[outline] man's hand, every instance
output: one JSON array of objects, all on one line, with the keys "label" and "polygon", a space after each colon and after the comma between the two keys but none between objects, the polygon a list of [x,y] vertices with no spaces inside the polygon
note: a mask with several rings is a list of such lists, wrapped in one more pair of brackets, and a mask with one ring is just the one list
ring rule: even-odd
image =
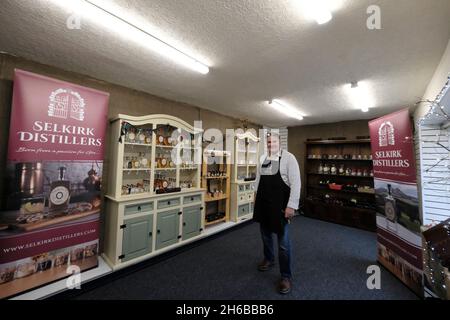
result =
[{"label": "man's hand", "polygon": [[294,216],[295,210],[293,208],[287,207],[285,210],[285,218],[290,219]]}]

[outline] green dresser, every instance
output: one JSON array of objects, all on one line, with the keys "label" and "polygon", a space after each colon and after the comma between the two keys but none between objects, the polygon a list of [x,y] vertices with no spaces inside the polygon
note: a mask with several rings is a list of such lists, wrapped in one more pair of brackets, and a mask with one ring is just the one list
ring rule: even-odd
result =
[{"label": "green dresser", "polygon": [[180,217],[179,219],[180,209],[175,209],[171,210],[157,213],[157,224],[156,247],[157,250],[171,245],[177,243],[180,237],[179,232]]},{"label": "green dresser", "polygon": [[200,234],[202,230],[201,228],[202,220],[202,210],[201,206],[194,206],[190,207],[185,207],[183,211],[183,222],[182,237],[184,241],[190,238],[194,237]]},{"label": "green dresser", "polygon": [[120,227],[123,229],[122,256],[121,257],[123,263],[124,262],[146,254],[150,253],[152,250],[152,240],[153,236],[152,232],[153,228],[153,215],[147,215],[142,217],[129,219],[124,220],[124,224]]}]

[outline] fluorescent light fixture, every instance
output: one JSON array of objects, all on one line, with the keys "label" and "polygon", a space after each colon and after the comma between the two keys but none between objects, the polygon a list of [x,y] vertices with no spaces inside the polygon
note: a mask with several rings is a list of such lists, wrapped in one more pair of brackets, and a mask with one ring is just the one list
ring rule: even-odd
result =
[{"label": "fluorescent light fixture", "polygon": [[374,104],[373,99],[371,95],[367,85],[363,82],[353,82],[347,86],[348,90],[348,93],[353,105],[357,108],[360,108],[362,112],[368,112],[370,108],[373,108]]},{"label": "fluorescent light fixture", "polygon": [[271,107],[285,115],[298,120],[303,120],[303,117],[297,109],[279,100],[275,99],[272,100],[268,102]]},{"label": "fluorescent light fixture", "polygon": [[104,27],[106,29],[118,34],[127,40],[131,40],[163,56],[172,60],[177,63],[202,74],[207,74],[210,68],[205,64],[183,52],[173,46],[153,35],[142,22],[127,16],[123,9],[116,6],[111,1],[99,0],[72,0],[68,1],[52,0],[54,3],[67,8],[80,17],[82,21],[89,20]]},{"label": "fluorescent light fixture", "polygon": [[321,25],[322,24],[324,24],[328,22],[332,19],[332,15],[330,11],[324,10],[318,10],[314,12],[314,17],[317,23]]},{"label": "fluorescent light fixture", "polygon": [[301,0],[300,4],[305,12],[307,16],[315,20],[319,24],[324,24],[330,21],[333,17],[330,9],[330,5],[329,1],[325,0]]}]

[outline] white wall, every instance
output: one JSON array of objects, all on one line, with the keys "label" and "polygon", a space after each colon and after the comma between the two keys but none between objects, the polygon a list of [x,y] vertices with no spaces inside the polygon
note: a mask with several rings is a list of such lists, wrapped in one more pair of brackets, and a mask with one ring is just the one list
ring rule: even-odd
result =
[{"label": "white wall", "polygon": [[[422,100],[434,100],[440,92],[445,84],[448,76],[450,72],[450,39],[447,46],[447,47],[441,60],[426,90]],[[417,107],[414,113],[414,121],[417,126],[417,121],[427,113],[430,105],[423,103]]]}]

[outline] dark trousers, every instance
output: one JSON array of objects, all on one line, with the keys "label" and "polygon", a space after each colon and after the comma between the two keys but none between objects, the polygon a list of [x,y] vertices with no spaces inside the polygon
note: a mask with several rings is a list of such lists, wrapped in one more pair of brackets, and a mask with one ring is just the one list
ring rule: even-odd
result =
[{"label": "dark trousers", "polygon": [[[277,235],[278,243],[278,256],[280,268],[281,276],[283,278],[292,279],[291,264],[291,246],[288,229],[288,224],[284,225],[284,230],[283,234]],[[263,242],[264,250],[264,256],[267,261],[274,262],[275,260],[273,237],[274,233],[264,228],[262,224],[260,224],[260,228]]]}]

